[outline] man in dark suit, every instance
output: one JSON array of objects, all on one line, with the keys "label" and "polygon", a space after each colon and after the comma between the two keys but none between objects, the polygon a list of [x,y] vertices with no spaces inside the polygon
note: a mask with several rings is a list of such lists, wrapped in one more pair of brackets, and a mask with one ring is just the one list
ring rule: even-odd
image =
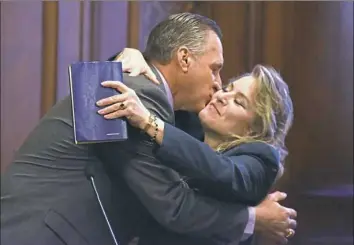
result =
[{"label": "man in dark suit", "polygon": [[[228,204],[200,196],[185,186],[178,173],[158,162],[154,156],[153,150],[155,146],[149,138],[134,128],[129,128],[129,140],[125,142],[90,145],[74,145],[70,98],[67,97],[56,105],[44,116],[16,154],[13,162],[1,178],[1,244],[5,245],[108,244],[114,244],[92,188],[84,173],[88,166],[92,166],[98,190],[118,241],[122,244],[127,244],[134,238],[145,232],[151,222],[159,223],[155,227],[166,229],[176,236],[182,238],[180,244],[187,244],[188,239],[204,239],[211,241],[227,243],[233,241],[237,243],[242,237],[249,222],[249,208],[241,204]],[[215,82],[219,82],[219,71],[222,66],[222,52],[220,40],[220,30],[214,22],[204,17],[191,14],[179,14],[161,23],[152,31],[147,48],[151,62],[161,82],[160,86],[155,85],[142,76],[134,78],[124,75],[124,82],[136,91],[147,108],[166,122],[174,124],[174,110],[179,109],[198,111],[205,105],[213,91]],[[271,202],[256,209],[256,229],[272,229],[274,233],[285,230],[289,225],[289,214],[285,208]],[[285,226],[279,227],[275,224],[284,221]],[[197,92],[190,95],[190,90]]]}]

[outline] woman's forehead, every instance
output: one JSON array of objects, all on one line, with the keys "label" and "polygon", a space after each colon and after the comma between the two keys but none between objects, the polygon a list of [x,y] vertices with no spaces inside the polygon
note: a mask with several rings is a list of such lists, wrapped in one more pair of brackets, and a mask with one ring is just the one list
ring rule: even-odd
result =
[{"label": "woman's forehead", "polygon": [[247,77],[252,75],[250,73],[246,73],[239,76],[233,77],[232,78],[227,80],[224,82],[223,83],[225,87],[229,85],[234,83],[242,78]]},{"label": "woman's forehead", "polygon": [[238,78],[232,81],[232,83],[230,85],[232,84],[232,86],[234,89],[237,88],[244,88],[249,87],[253,85],[255,80],[251,75],[245,75],[243,76]]}]

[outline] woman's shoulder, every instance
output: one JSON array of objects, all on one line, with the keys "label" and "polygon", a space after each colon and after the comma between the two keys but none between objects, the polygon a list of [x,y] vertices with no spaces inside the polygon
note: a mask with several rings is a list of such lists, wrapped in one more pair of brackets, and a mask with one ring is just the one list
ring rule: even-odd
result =
[{"label": "woman's shoulder", "polygon": [[276,164],[278,165],[280,161],[280,158],[279,153],[276,148],[271,145],[264,142],[251,142],[249,143],[244,143],[238,146],[232,148],[225,152],[226,155],[231,156],[248,155],[259,158],[263,161],[271,162]]}]

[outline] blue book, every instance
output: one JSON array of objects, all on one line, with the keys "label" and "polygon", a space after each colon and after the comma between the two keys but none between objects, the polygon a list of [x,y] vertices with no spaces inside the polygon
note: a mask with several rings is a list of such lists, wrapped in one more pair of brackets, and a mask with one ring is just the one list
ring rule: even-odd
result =
[{"label": "blue book", "polygon": [[115,95],[120,93],[116,90],[111,88],[106,88],[101,85],[101,82],[106,81],[119,81],[123,82],[122,62],[112,62],[104,61],[102,62],[80,62],[69,65],[69,73],[70,93],[72,104],[72,112],[75,143],[79,144],[98,143],[103,142],[122,141],[128,139],[127,126],[127,121],[120,119],[106,119],[96,112],[101,108],[96,105],[97,100]]}]

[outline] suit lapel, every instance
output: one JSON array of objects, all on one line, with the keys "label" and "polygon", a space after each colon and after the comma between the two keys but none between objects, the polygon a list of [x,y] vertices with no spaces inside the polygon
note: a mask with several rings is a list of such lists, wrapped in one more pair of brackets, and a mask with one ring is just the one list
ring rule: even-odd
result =
[{"label": "suit lapel", "polygon": [[165,93],[167,96],[167,91],[165,89],[163,81],[157,70],[153,65],[149,65],[151,69],[155,75],[157,79],[160,83],[159,85],[158,85],[160,89],[162,89]]},{"label": "suit lapel", "polygon": [[[150,64],[151,65],[149,65],[151,69],[155,75],[157,79],[160,83],[159,85],[158,85],[160,89],[164,92],[167,98],[168,101],[168,97],[167,92],[165,88],[163,79],[160,75],[155,66],[154,66]],[[173,115],[173,121],[172,125],[175,125],[175,114],[174,114]],[[173,109],[173,106],[172,104],[171,107]],[[174,110],[173,110],[173,114],[174,112]]]}]

